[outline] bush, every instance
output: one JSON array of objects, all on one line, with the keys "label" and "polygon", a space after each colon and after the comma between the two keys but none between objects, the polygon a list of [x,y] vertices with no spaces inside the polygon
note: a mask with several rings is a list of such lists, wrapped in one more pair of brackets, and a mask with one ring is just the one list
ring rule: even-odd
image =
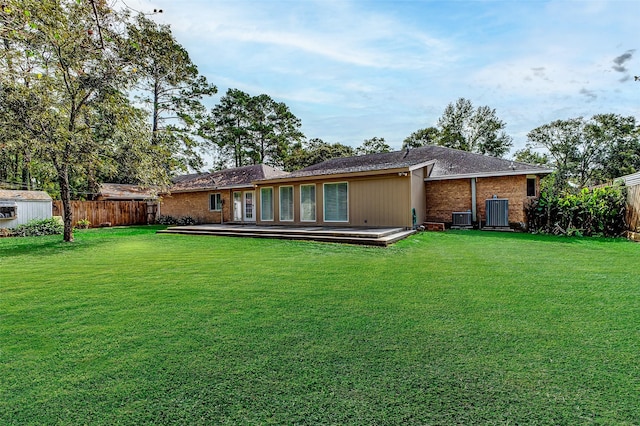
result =
[{"label": "bush", "polygon": [[194,225],[198,223],[194,218],[188,216],[177,218],[168,215],[166,216],[159,216],[156,222],[157,224],[166,225],[186,226],[190,225]]},{"label": "bush", "polygon": [[51,235],[62,234],[64,229],[63,224],[58,220],[51,218],[52,219],[34,220],[19,226],[15,230],[13,235],[21,237]]},{"label": "bush", "polygon": [[625,216],[627,200],[625,187],[620,185],[591,189],[585,188],[577,193],[568,193],[556,194],[551,188],[543,190],[539,198],[531,202],[527,209],[528,227],[531,232],[562,234],[576,236],[602,236],[613,237],[622,235],[626,231]]},{"label": "bush", "polygon": [[81,229],[87,229],[91,226],[91,222],[87,219],[81,219],[76,222],[76,228]]}]

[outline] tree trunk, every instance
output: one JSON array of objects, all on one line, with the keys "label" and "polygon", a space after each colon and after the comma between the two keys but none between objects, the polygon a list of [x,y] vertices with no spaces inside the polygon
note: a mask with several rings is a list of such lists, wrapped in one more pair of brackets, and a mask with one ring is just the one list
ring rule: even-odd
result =
[{"label": "tree trunk", "polygon": [[68,165],[64,163],[57,167],[58,175],[58,180],[60,188],[61,199],[63,207],[64,234],[63,238],[65,242],[74,242],[72,222],[73,224],[73,219],[71,205],[71,201],[70,186],[68,174]]}]

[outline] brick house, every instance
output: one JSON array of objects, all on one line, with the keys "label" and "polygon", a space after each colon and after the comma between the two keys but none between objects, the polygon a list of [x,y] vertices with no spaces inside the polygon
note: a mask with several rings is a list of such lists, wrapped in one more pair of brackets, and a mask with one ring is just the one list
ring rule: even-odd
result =
[{"label": "brick house", "polygon": [[253,182],[263,179],[286,175],[285,172],[263,164],[259,164],[202,174],[195,174],[178,177],[174,182],[168,193],[162,195],[159,214],[164,216],[183,217],[190,216],[200,223],[247,222],[255,222],[255,190]]},{"label": "brick house", "polygon": [[454,212],[466,212],[472,223],[477,224],[487,218],[486,206],[496,200],[504,210],[503,219],[515,227],[525,221],[524,207],[530,198],[538,196],[540,177],[552,171],[541,167],[437,146],[427,146],[408,150],[332,159],[289,174],[263,165],[251,166],[187,178],[175,184],[170,194],[163,199],[161,213],[176,216],[190,216],[201,222],[254,222],[261,225],[400,227],[409,228],[427,221],[435,221],[451,224]]}]

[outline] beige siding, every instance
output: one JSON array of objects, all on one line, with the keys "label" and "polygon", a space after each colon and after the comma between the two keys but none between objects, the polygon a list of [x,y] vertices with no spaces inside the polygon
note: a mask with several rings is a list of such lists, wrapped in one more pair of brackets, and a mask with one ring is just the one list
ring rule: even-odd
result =
[{"label": "beige siding", "polygon": [[[315,224],[325,226],[397,226],[408,227],[412,226],[411,207],[411,187],[412,179],[408,176],[400,176],[394,174],[378,176],[370,178],[346,179],[332,179],[294,183],[267,184],[263,187],[273,187],[274,207],[274,221],[262,222],[259,215],[257,223],[289,225],[311,225]],[[349,222],[325,222],[323,204],[323,183],[348,182]],[[316,190],[316,222],[301,222],[300,189],[300,184],[315,184]],[[279,221],[279,186],[294,186],[294,221]],[[425,194],[423,186],[420,194]],[[259,197],[259,187],[256,193]]]},{"label": "beige siding", "polygon": [[355,226],[399,226],[412,227],[411,204],[411,195],[410,190],[411,180],[409,176],[401,177],[395,177],[352,181],[350,187],[350,223]]},{"label": "beige siding", "polygon": [[425,175],[424,172],[426,168],[422,168],[414,171],[411,174],[411,199],[412,203],[411,207],[416,210],[416,223],[419,224],[423,223],[426,219],[426,196],[424,179]]}]

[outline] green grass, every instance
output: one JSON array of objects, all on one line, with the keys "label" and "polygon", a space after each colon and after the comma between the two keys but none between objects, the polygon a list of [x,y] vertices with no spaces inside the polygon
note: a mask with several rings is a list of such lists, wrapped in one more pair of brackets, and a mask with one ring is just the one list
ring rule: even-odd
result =
[{"label": "green grass", "polygon": [[154,234],[154,228],[140,228],[77,231],[75,244],[64,244],[59,237],[0,239],[0,424],[378,424],[599,424],[640,424],[640,245],[624,241],[474,232],[422,233],[385,249],[305,242]]}]

